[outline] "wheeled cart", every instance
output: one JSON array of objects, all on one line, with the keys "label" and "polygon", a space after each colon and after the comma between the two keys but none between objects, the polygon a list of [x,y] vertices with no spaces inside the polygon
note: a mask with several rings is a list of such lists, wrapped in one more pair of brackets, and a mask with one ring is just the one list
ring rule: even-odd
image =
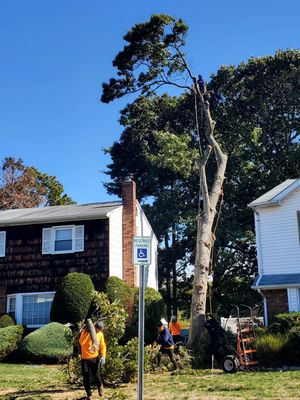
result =
[{"label": "wheeled cart", "polygon": [[227,373],[236,373],[239,369],[248,371],[253,370],[258,368],[256,341],[255,326],[254,319],[252,313],[252,309],[247,306],[249,310],[249,316],[241,318],[240,315],[240,310],[238,306],[235,306],[237,310],[237,331],[236,348],[234,354],[225,356],[222,362],[222,366],[223,370]]}]

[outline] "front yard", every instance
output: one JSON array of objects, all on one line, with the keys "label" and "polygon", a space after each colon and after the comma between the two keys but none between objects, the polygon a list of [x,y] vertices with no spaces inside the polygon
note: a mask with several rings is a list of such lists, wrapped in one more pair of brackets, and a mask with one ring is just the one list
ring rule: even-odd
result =
[{"label": "front yard", "polygon": [[[219,370],[215,370],[212,374],[210,370],[194,370],[188,374],[181,372],[174,374],[165,372],[145,376],[144,400],[163,400],[167,399],[182,400],[215,400],[234,399],[238,400],[271,399],[284,400],[300,398],[300,371],[285,371],[246,373],[241,372],[233,375],[225,374]],[[0,399],[7,400],[55,400],[75,400],[84,399],[84,392],[81,387],[67,385],[64,381],[64,377],[60,367],[55,366],[14,364],[0,363]],[[129,384],[116,389],[105,389],[104,400],[136,400],[136,384]],[[94,399],[98,398],[95,391]]]}]

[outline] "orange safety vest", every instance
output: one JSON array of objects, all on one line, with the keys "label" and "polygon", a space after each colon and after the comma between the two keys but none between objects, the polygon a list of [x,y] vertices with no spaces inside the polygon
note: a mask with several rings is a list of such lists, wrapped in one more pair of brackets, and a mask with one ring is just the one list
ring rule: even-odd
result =
[{"label": "orange safety vest", "polygon": [[101,358],[106,356],[106,346],[103,333],[102,331],[98,331],[96,334],[97,337],[99,342],[99,349],[95,350],[92,346],[92,340],[90,334],[87,330],[83,330],[80,335],[79,342],[79,343],[81,347],[81,355],[82,359],[90,359],[95,358],[100,354]]},{"label": "orange safety vest", "polygon": [[170,322],[169,325],[169,329],[172,335],[172,336],[181,335],[181,326],[179,322],[173,323],[174,322]]}]

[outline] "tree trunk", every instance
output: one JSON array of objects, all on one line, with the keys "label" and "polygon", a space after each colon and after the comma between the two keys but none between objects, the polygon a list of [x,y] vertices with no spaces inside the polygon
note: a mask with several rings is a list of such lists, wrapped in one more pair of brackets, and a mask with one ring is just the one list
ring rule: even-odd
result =
[{"label": "tree trunk", "polygon": [[[209,97],[205,86],[201,89],[195,77],[194,84],[195,97],[200,105],[200,109],[199,114],[202,119],[202,126],[207,144],[204,149],[201,147],[200,132],[199,135],[199,150],[200,154],[199,165],[199,214],[197,220],[197,236],[195,262],[193,290],[192,298],[188,346],[197,351],[201,350],[205,333],[204,323],[205,321],[208,279],[208,275],[210,272],[210,264],[212,248],[215,240],[213,230],[214,222],[217,212],[217,206],[223,192],[223,185],[225,174],[227,161],[227,157],[222,151],[217,141],[214,136],[214,131],[215,123],[210,116]],[[212,151],[217,164],[216,171],[211,189],[208,189],[206,170],[206,164],[210,156]]]},{"label": "tree trunk", "polygon": [[191,324],[189,334],[188,346],[196,350],[200,350],[204,332],[204,327],[206,308],[207,288],[207,284],[210,265],[211,243],[210,239],[211,235],[211,227],[212,225],[210,221],[206,221],[204,217],[198,216],[198,222],[196,252],[194,278],[191,309]]},{"label": "tree trunk", "polygon": [[177,305],[177,275],[176,262],[173,262],[172,269],[172,276],[173,280],[172,291],[172,302],[173,310],[172,315],[177,316],[178,312]]},{"label": "tree trunk", "polygon": [[[166,304],[167,320],[170,320],[172,311],[171,296],[171,278],[170,267],[169,263],[167,263],[165,264],[166,268]],[[165,242],[165,246],[166,250],[169,250],[169,242],[168,231],[167,233],[166,231],[164,240]]]},{"label": "tree trunk", "polygon": [[[172,286],[172,309],[173,307],[172,315],[177,316],[178,313],[177,306],[177,263],[176,259],[172,261],[172,281],[173,279]],[[174,224],[172,226],[172,243],[173,251],[175,250],[177,246],[176,239],[176,228]]]}]

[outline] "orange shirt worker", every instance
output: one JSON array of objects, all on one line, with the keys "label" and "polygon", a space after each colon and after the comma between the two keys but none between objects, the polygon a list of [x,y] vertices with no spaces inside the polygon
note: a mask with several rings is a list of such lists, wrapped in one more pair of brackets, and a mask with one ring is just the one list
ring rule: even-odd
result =
[{"label": "orange shirt worker", "polygon": [[105,364],[106,350],[106,346],[103,333],[104,324],[100,321],[95,324],[96,334],[99,344],[99,348],[95,349],[92,344],[92,339],[90,333],[85,329],[80,333],[79,343],[81,348],[82,370],[84,387],[87,395],[87,400],[91,400],[92,392],[91,388],[90,375],[90,371],[94,379],[98,389],[99,396],[103,396],[103,385],[101,377],[100,372],[99,364],[103,365]]},{"label": "orange shirt worker", "polygon": [[168,325],[171,334],[173,338],[174,344],[181,342],[182,342],[181,329],[181,325],[178,321],[176,316],[172,316],[171,320],[169,323],[169,327]]}]

